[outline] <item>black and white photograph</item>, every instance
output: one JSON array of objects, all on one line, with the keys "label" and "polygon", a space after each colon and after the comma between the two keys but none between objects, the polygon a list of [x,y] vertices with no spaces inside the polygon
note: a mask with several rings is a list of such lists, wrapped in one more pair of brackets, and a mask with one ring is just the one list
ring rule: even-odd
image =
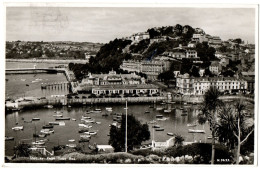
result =
[{"label": "black and white photograph", "polygon": [[2,98],[3,111],[2,124],[4,138],[2,153],[3,166],[23,163],[30,164],[37,163],[60,164],[64,163],[81,164],[99,164],[103,166],[111,164],[126,164],[137,166],[160,164],[169,166],[188,165],[249,165],[253,166],[257,164],[257,130],[258,66],[258,48],[259,4],[203,4],[199,5],[152,4],[120,5],[114,4],[106,5],[82,3],[80,5],[76,3],[12,3],[4,2],[4,25],[5,35],[1,40],[4,45],[2,58],[4,74]]}]

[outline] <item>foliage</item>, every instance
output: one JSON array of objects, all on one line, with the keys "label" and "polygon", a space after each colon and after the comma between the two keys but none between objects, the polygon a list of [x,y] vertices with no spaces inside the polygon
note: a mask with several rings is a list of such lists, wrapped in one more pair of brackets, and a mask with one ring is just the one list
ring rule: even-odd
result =
[{"label": "foliage", "polygon": [[[149,129],[147,124],[142,124],[132,115],[128,115],[127,118],[127,149],[132,151],[135,146],[140,146],[142,142],[150,139],[150,134]],[[116,152],[120,151],[124,151],[125,147],[125,123],[126,117],[124,114],[122,117],[121,127],[120,128],[113,126],[111,126],[109,144],[113,146]]]},{"label": "foliage", "polygon": [[150,39],[145,39],[143,40],[142,40],[137,44],[136,45],[134,44],[129,47],[129,49],[130,49],[132,53],[142,53],[148,46],[150,42]]},{"label": "foliage", "polygon": [[95,58],[93,57],[90,58],[89,61],[88,67],[90,72],[95,73],[99,73],[103,72],[104,73],[108,73],[110,70],[115,69],[113,70],[118,70],[120,65],[122,64],[122,62],[125,58],[129,59],[130,55],[125,53],[122,53],[122,49],[123,49],[132,42],[129,40],[115,39],[114,41],[110,41],[110,42],[101,47]]},{"label": "foliage", "polygon": [[14,147],[14,151],[17,157],[29,157],[30,153],[31,155],[31,150],[28,148],[32,148],[31,147],[29,144],[21,143],[19,144],[18,145]]},{"label": "foliage", "polygon": [[[247,118],[244,111],[246,109],[246,105],[241,101],[234,103],[233,109],[229,108],[224,108],[224,109],[219,115],[220,122],[219,123],[217,130],[220,137],[220,141],[225,143],[230,147],[228,148],[232,148],[236,146],[236,164],[239,164],[239,160],[240,152],[241,145],[245,144],[251,134],[253,133],[254,129],[254,124],[253,119]],[[247,151],[242,150],[245,152]]]},{"label": "foliage", "polygon": [[204,96],[204,100],[202,108],[202,114],[201,112],[198,116],[199,120],[198,120],[200,124],[205,123],[207,119],[208,120],[212,134],[212,149],[211,164],[214,164],[215,160],[215,137],[217,124],[216,123],[217,119],[217,114],[219,111],[220,106],[224,105],[223,104],[223,103],[219,98],[221,94],[221,93],[216,87],[210,86],[210,87],[206,92]]},{"label": "foliage", "polygon": [[169,81],[175,79],[175,77],[173,71],[169,71],[171,70],[163,72],[158,75],[158,79],[163,80],[165,84],[169,84]]},{"label": "foliage", "polygon": [[[207,143],[194,143],[192,144],[184,146],[174,147],[172,147],[168,148],[165,152],[167,156],[178,157],[189,155],[193,157],[194,158],[195,156],[199,156],[199,159],[194,159],[194,163],[198,163],[209,164],[211,159],[211,145]],[[231,161],[231,154],[226,147],[220,144],[216,144],[216,150],[215,161],[219,161],[216,159],[229,159],[230,161],[226,163],[230,163]]]},{"label": "foliage", "polygon": [[74,74],[76,79],[78,80],[82,80],[85,76],[86,75],[88,74],[89,66],[88,64],[83,64],[73,63],[69,63],[68,66],[69,70],[73,71]]},{"label": "foliage", "polygon": [[174,144],[178,147],[178,146],[182,146],[183,144],[184,139],[181,135],[177,135],[175,136],[175,140]]},{"label": "foliage", "polygon": [[223,106],[221,111],[220,111],[218,115],[219,121],[216,130],[218,138],[220,143],[225,143],[226,145],[229,149],[233,149],[235,147],[236,139],[233,133],[233,128],[235,127],[233,121],[235,121],[235,117],[233,115],[233,110],[231,106],[230,105],[226,105],[224,106]]},{"label": "foliage", "polygon": [[156,37],[160,35],[160,32],[155,30],[153,27],[152,29],[148,29],[147,32],[148,32],[151,39],[154,39],[152,38]]},{"label": "foliage", "polygon": [[207,61],[214,60],[215,58],[215,54],[216,50],[212,47],[209,47],[208,43],[206,42],[201,42],[203,43],[199,43],[196,45],[196,49],[198,57],[201,57],[199,58],[203,61]]}]

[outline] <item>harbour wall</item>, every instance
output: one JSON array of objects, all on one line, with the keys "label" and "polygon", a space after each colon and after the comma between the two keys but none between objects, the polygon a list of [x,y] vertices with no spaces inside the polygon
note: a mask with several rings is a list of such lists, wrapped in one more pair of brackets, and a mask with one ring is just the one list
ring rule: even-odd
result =
[{"label": "harbour wall", "polygon": [[168,98],[164,97],[138,97],[118,98],[93,98],[77,99],[59,98],[55,98],[49,97],[51,98],[41,99],[37,99],[37,98],[30,101],[21,101],[13,103],[6,103],[6,107],[12,109],[21,109],[30,107],[34,108],[35,107],[39,107],[47,105],[59,106],[64,105],[62,106],[71,105],[83,105],[102,104],[125,104],[127,99],[127,102],[130,104],[153,103],[156,102],[164,101]]},{"label": "harbour wall", "polygon": [[84,64],[87,63],[87,60],[63,60],[47,59],[6,59],[6,62],[17,62],[32,63],[52,63],[63,64],[76,63],[80,63]]}]

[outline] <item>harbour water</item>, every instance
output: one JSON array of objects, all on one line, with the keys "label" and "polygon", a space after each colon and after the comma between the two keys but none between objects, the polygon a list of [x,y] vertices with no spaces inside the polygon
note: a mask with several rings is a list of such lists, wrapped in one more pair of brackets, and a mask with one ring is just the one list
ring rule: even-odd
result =
[{"label": "harbour water", "polygon": [[[59,144],[64,145],[69,144],[68,139],[75,139],[75,144],[83,144],[78,142],[81,133],[78,133],[78,125],[82,116],[90,107],[73,108],[64,107],[60,109],[45,109],[29,110],[7,114],[5,117],[5,126],[6,136],[16,137],[14,141],[6,141],[5,150],[6,155],[13,155],[13,147],[21,141],[28,143],[34,142],[33,133],[39,133],[43,125],[53,121],[55,122],[54,111],[58,111],[63,112],[63,117],[68,117],[76,119],[76,121],[68,120],[70,121],[65,121],[65,126],[54,126],[54,133],[47,136],[48,140],[45,145],[49,151],[54,146]],[[151,143],[153,137],[157,141],[165,141],[171,137],[166,134],[169,132],[179,134],[184,137],[185,141],[190,142],[195,140],[205,142],[210,142],[207,137],[210,133],[209,128],[207,124],[194,127],[187,127],[187,124],[197,122],[198,107],[191,107],[187,108],[188,112],[188,116],[181,116],[180,105],[169,105],[159,105],[158,106],[171,108],[172,107],[177,108],[170,113],[165,113],[149,107],[149,105],[129,105],[128,109],[128,113],[133,115],[143,123],[147,123],[149,124],[149,128],[151,135],[151,139],[144,143]],[[92,113],[88,115],[97,122],[101,122],[101,124],[91,124],[93,127],[89,130],[93,131],[97,131],[97,135],[91,138],[90,142],[86,144],[108,144],[109,137],[108,135],[110,130],[109,126],[113,121],[114,116],[113,113],[125,113],[124,106],[122,105],[108,105],[114,110],[106,117],[102,116],[101,113]],[[148,123],[154,119],[160,127],[165,129],[163,131],[153,131],[152,125]],[[196,134],[188,133],[188,128],[193,129],[205,129],[206,133],[204,134]],[[162,121],[156,120],[158,114],[162,115],[170,119]],[[24,130],[20,131],[11,130],[13,126],[24,126]],[[106,112],[105,105],[94,106],[92,108],[100,108],[103,113]],[[28,121],[33,119],[31,118],[40,118],[40,121],[32,121],[32,123],[25,123],[24,120]],[[151,113],[145,113],[145,111],[149,111]],[[131,128],[127,129],[131,131]]]},{"label": "harbour water", "polygon": [[[68,93],[69,92],[67,88],[59,88],[51,90],[41,90],[41,86],[40,88],[41,83],[45,83],[62,82],[67,81],[66,77],[61,73],[57,74],[18,74],[6,75],[5,79],[7,79],[6,82],[6,87],[5,94],[6,98],[12,98],[16,99],[16,98],[33,96],[36,97],[44,97],[52,95],[63,95]],[[35,64],[36,63],[27,63],[11,62],[7,62],[6,65],[6,69],[19,68],[33,68]],[[37,63],[36,66],[38,68],[45,68],[52,67],[60,65],[58,64]]]},{"label": "harbour water", "polygon": [[[108,144],[110,127],[108,126],[112,123],[116,113],[123,114],[125,113],[124,105],[93,105],[93,107],[87,106],[86,105],[82,107],[64,107],[57,109],[50,109],[46,108],[33,110],[23,110],[19,112],[15,112],[5,115],[5,136],[14,137],[14,141],[5,141],[5,155],[10,156],[14,154],[13,148],[20,142],[32,143],[36,139],[32,137],[34,133],[39,133],[43,126],[51,122],[55,121],[54,111],[62,112],[63,117],[68,117],[76,119],[76,121],[69,120],[65,122],[65,126],[54,126],[54,133],[53,133],[46,137],[48,140],[45,145],[50,152],[53,146],[69,144],[68,140],[75,139],[76,145],[86,146],[89,144]],[[150,108],[150,105],[128,105],[128,113],[133,115],[143,123],[148,123],[151,135],[151,139],[144,143],[151,143],[152,138],[156,141],[165,141],[171,137],[167,135],[168,132],[178,134],[185,138],[186,142],[198,141],[199,142],[210,142],[211,140],[206,138],[210,135],[209,125],[207,123],[203,125],[198,125],[194,127],[188,127],[187,124],[193,124],[197,122],[197,116],[199,112],[199,105],[181,105],[173,103],[174,104],[160,104],[154,105],[156,108]],[[66,81],[66,77],[62,74],[28,74],[26,75],[10,75],[6,76],[6,97],[16,98],[26,96],[41,96],[61,94],[66,94],[69,92],[67,89],[41,90],[40,83]],[[83,114],[88,110],[92,110],[97,108],[101,109],[103,113],[92,113],[87,115],[101,123],[99,124],[93,123],[92,126],[91,131],[97,131],[97,135],[92,137],[89,143],[78,143],[81,133],[78,133],[78,125]],[[7,68],[28,68],[33,65],[14,63],[7,63]],[[163,131],[154,131],[151,124],[149,122],[155,119],[158,125],[165,130]],[[197,133],[196,134],[188,133],[188,129],[192,129],[205,130],[205,134]],[[106,107],[112,107],[113,111],[108,113],[107,118],[101,115],[106,112]],[[160,121],[156,119],[156,115],[162,115],[168,119],[164,121]],[[24,126],[24,129],[20,131],[15,131],[11,128],[15,126]],[[159,107],[171,110],[169,113],[165,113],[161,110],[155,110]],[[32,121],[32,123],[25,123],[24,120],[29,121],[33,118],[40,118],[40,121]],[[51,65],[44,63],[36,65],[40,67],[48,67]],[[187,116],[182,116],[182,108],[187,111]],[[144,112],[149,111],[149,114]]]}]

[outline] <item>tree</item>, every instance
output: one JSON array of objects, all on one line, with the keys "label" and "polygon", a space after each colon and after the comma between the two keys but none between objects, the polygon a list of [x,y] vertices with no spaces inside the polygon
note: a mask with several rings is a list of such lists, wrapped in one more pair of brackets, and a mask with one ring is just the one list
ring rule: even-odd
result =
[{"label": "tree", "polygon": [[30,147],[31,147],[29,144],[21,143],[19,144],[18,145],[14,147],[14,151],[17,157],[29,157],[29,156],[31,153]]},{"label": "tree", "polygon": [[202,124],[206,122],[207,119],[210,125],[210,129],[212,133],[212,149],[211,164],[214,164],[215,154],[215,144],[216,128],[217,124],[216,123],[217,118],[217,114],[219,111],[220,106],[224,105],[223,104],[221,100],[219,100],[219,95],[220,97],[221,93],[216,87],[210,86],[210,87],[207,91],[204,96],[204,100],[202,108],[202,114],[201,112],[198,116],[199,120],[198,120],[200,124]]},{"label": "tree", "polygon": [[165,81],[163,82],[168,85],[170,80],[173,80],[175,77],[173,71],[167,71],[163,72],[158,75],[158,79]]},{"label": "tree", "polygon": [[[230,111],[222,112],[219,117],[220,119],[220,124],[218,128],[219,134],[222,130],[223,133],[225,130],[226,134],[230,137],[230,139],[236,140],[237,148],[235,158],[236,156],[236,164],[239,164],[240,150],[242,145],[248,140],[249,136],[253,133],[254,129],[254,124],[253,119],[249,118],[246,118],[245,115],[244,110],[246,109],[246,105],[241,101],[234,103],[234,107],[233,111]],[[233,138],[231,135],[232,132]],[[226,137],[228,136],[223,136]]]},{"label": "tree", "polygon": [[177,135],[175,136],[175,140],[174,144],[178,147],[178,146],[182,146],[183,144],[184,139],[181,135]]},{"label": "tree", "polygon": [[[140,146],[142,142],[150,139],[150,133],[149,128],[147,124],[142,124],[132,115],[128,115],[127,118],[127,149],[132,151],[135,146]],[[116,152],[123,151],[124,151],[125,147],[125,121],[126,119],[124,114],[122,117],[121,127],[111,126],[109,144],[113,146]]]}]

